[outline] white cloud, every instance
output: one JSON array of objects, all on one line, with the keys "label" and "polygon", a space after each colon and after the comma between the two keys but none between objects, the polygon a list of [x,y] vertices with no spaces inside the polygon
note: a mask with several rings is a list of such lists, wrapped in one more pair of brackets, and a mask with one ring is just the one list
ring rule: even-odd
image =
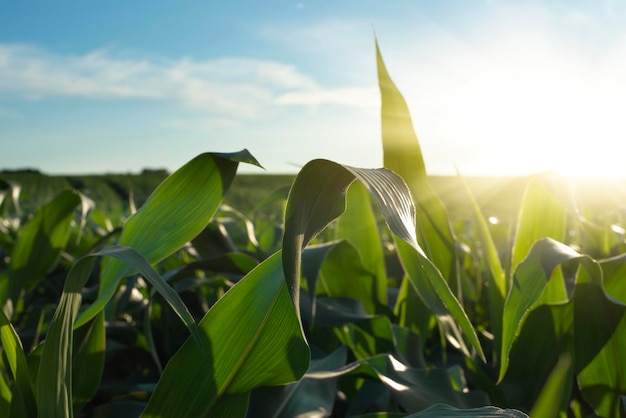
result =
[{"label": "white cloud", "polygon": [[207,132],[211,132],[223,128],[238,128],[242,127],[241,121],[231,118],[203,118],[193,119],[189,118],[185,119],[179,118],[167,120],[163,124],[164,126],[174,128],[180,130]]},{"label": "white cloud", "polygon": [[266,106],[271,105],[275,97],[286,92],[316,89],[316,83],[292,65],[271,61],[240,58],[225,58],[203,61],[186,58],[178,60],[161,59],[163,60],[120,57],[108,49],[98,50],[81,55],[64,55],[52,53],[30,45],[0,44],[0,90],[25,99],[38,100],[50,97],[70,97],[92,99],[150,100],[175,102],[189,108],[213,114],[242,118],[255,117]]},{"label": "white cloud", "polygon": [[377,87],[352,88],[319,89],[287,93],[280,96],[276,99],[276,103],[286,105],[316,105],[335,104],[356,107],[363,107],[370,108],[379,106],[379,99],[380,95]]}]

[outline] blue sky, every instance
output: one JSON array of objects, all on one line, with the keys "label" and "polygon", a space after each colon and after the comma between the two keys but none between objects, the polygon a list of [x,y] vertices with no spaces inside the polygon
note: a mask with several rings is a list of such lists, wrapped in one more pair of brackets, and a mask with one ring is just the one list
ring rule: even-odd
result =
[{"label": "blue sky", "polygon": [[[382,165],[379,106],[374,49],[374,30],[390,73],[407,99],[430,174],[453,174],[456,166],[463,175],[526,175],[553,169],[567,175],[626,176],[626,118],[626,4],[618,0],[532,1],[368,1],[150,1],[60,1],[0,2],[0,170],[33,167],[52,174],[118,172],[137,172],[146,167],[175,169],[205,150],[225,152],[248,148],[270,173],[293,172],[313,158],[326,158],[352,166],[377,167]],[[260,168],[242,166],[240,171],[260,173]]]}]

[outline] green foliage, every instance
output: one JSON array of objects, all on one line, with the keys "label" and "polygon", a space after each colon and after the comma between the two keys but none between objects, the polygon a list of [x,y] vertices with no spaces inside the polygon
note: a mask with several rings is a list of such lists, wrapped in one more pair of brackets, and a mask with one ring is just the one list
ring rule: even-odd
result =
[{"label": "green foliage", "polygon": [[[157,417],[247,416],[464,417],[626,417],[626,248],[619,214],[599,213],[565,195],[549,178],[537,177],[525,182],[526,190],[516,204],[520,213],[499,212],[500,222],[492,222],[495,205],[481,200],[470,180],[460,179],[454,199],[440,200],[426,169],[405,101],[389,75],[377,47],[377,63],[382,102],[382,133],[386,168],[368,169],[351,167],[325,160],[312,160],[294,177],[256,179],[272,189],[247,193],[236,187],[257,188],[235,174],[240,162],[259,165],[249,152],[200,154],[171,175],[159,171],[142,173],[161,182],[151,194],[135,199],[141,208],[134,210],[131,199],[109,212],[94,197],[95,178],[69,179],[45,201],[33,202],[15,178],[0,181],[0,416],[19,417]],[[29,171],[21,176],[39,181],[45,176]]]}]

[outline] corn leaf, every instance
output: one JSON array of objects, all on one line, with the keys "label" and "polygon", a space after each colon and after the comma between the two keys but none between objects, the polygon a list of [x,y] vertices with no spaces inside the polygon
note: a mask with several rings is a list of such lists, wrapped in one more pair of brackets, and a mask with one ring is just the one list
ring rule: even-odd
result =
[{"label": "corn leaf", "polygon": [[546,382],[536,403],[530,413],[531,417],[557,417],[561,411],[559,400],[569,400],[571,388],[571,381],[573,373],[572,363],[573,363],[571,354],[567,353],[562,355]]},{"label": "corn leaf", "polygon": [[[514,405],[521,409],[529,411],[539,405],[547,381],[554,372],[560,358],[568,353],[574,354],[574,324],[573,303],[549,305],[542,305],[532,308],[523,323],[520,333],[516,338],[509,354],[507,371],[504,377],[497,387],[501,392],[500,399],[508,405]],[[574,371],[571,367],[571,374],[566,377],[558,393],[562,398],[556,397],[550,398],[551,408],[556,408],[560,412],[551,416],[558,416],[568,410],[574,382]]]},{"label": "corn leaf", "polygon": [[[239,161],[258,165],[258,162],[245,150],[238,153],[227,154],[207,153],[198,155],[163,181],[138,211],[128,219],[123,228],[119,241],[119,245],[133,248],[147,259],[150,264],[158,262],[176,251],[202,231],[206,226],[219,206],[235,175]],[[100,311],[113,295],[121,278],[133,272],[133,267],[119,260],[112,259],[107,262],[101,275],[100,287],[98,299],[83,312],[77,322],[77,326],[83,325]]]},{"label": "corn leaf", "polygon": [[[128,263],[153,285],[181,318],[194,337],[196,345],[201,340],[192,317],[176,292],[167,285],[140,254],[130,248],[114,247],[107,248],[79,260],[68,273],[60,301],[50,324],[40,361],[37,379],[37,402],[41,418],[52,417],[73,417],[73,364],[75,359],[73,351],[74,324],[82,299],[81,292],[91,273],[95,257],[106,256],[114,257]],[[94,340],[89,343],[82,354],[80,348],[76,360],[81,364],[93,364],[90,353],[99,356],[98,347],[101,347],[102,329],[91,335]],[[93,382],[89,382],[88,389],[79,391],[79,403],[83,403],[82,395],[93,390]],[[84,354],[86,358],[81,359]]]},{"label": "corn leaf", "polygon": [[421,148],[413,127],[409,110],[405,100],[388,73],[377,43],[376,50],[379,86],[381,94],[381,121],[384,162],[384,166],[400,175],[406,182],[411,192],[413,200],[418,208],[416,221],[418,242],[428,257],[439,270],[458,296],[460,289],[455,243],[456,239],[451,228],[445,208],[429,184]]},{"label": "corn leaf", "polygon": [[[553,269],[566,262],[575,262],[579,264],[572,296],[567,304],[563,304],[557,299],[551,301],[557,305],[549,307],[563,312],[554,314],[552,326],[558,334],[573,333],[573,349],[567,344],[567,338],[562,339],[560,351],[573,350],[578,384],[583,396],[600,416],[618,416],[621,406],[621,397],[626,390],[626,384],[623,371],[626,366],[626,347],[623,337],[626,333],[626,304],[608,294],[604,289],[601,266],[589,257],[580,255],[564,245],[547,238],[537,242],[532,248],[529,255],[518,267],[515,273],[513,284],[505,305],[503,347],[500,379],[501,381],[508,365],[507,349],[519,332],[530,311],[539,312],[543,306],[537,309],[537,301],[546,299],[539,296],[547,287]],[[533,326],[532,333],[536,336],[550,325],[545,319]],[[607,271],[620,271],[621,269],[607,266]],[[623,262],[620,257],[606,264]],[[531,364],[526,355],[525,368]]]},{"label": "corn leaf", "polygon": [[[282,418],[312,416],[331,416],[337,393],[338,376],[325,379],[310,379],[305,376],[301,380],[292,384],[282,386],[257,388],[252,392],[249,410],[256,416],[265,417]],[[325,357],[312,360],[307,373],[319,372],[325,370],[333,370],[338,369],[345,365],[347,357],[347,350],[343,345]]]},{"label": "corn leaf", "polygon": [[325,160],[315,160],[305,165],[296,178],[289,196],[286,213],[285,236],[283,242],[283,259],[289,289],[293,299],[298,302],[301,255],[302,248],[332,221],[341,215],[345,209],[346,189],[357,177],[373,197],[390,229],[402,240],[397,242],[399,254],[411,282],[424,302],[437,316],[446,331],[446,336],[460,348],[465,347],[461,333],[464,333],[477,353],[484,359],[484,355],[474,329],[458,301],[452,293],[445,280],[432,262],[427,258],[417,242],[415,231],[415,210],[408,188],[399,176],[386,169],[364,169],[344,166]]},{"label": "corn leaf", "polygon": [[406,418],[466,418],[489,418],[493,417],[502,418],[528,418],[527,415],[520,411],[512,409],[503,409],[491,406],[487,406],[478,408],[466,409],[460,409],[447,405],[439,405],[435,405],[419,413],[406,416]]},{"label": "corn leaf", "polygon": [[10,401],[9,412],[8,416],[15,417],[32,417],[37,415],[37,406],[35,398],[35,389],[21,341],[15,330],[2,310],[0,308],[0,338],[4,353],[8,361],[9,367],[13,376],[14,384]]},{"label": "corn leaf", "polygon": [[500,352],[502,332],[502,316],[504,304],[508,289],[507,284],[506,273],[501,264],[497,249],[488,227],[487,222],[474,196],[465,179],[461,178],[467,195],[470,202],[472,211],[477,224],[477,231],[489,271],[488,280],[488,297],[490,313],[490,320],[491,332],[494,336],[494,348],[493,352],[496,360]]},{"label": "corn leaf", "polygon": [[503,319],[503,326],[502,347],[499,380],[502,380],[508,366],[510,350],[514,340],[519,334],[523,325],[531,309],[537,302],[544,291],[547,287],[553,271],[556,267],[565,262],[579,259],[583,257],[565,245],[551,239],[547,238],[538,241],[532,248],[526,259],[519,264],[514,274],[513,282],[504,306]]},{"label": "corn leaf", "polygon": [[[578,275],[573,299],[575,320],[574,349],[578,383],[583,395],[599,416],[606,417],[615,417],[622,416],[622,397],[626,392],[626,305],[610,296],[604,291],[600,274],[585,270],[581,270]],[[619,278],[623,281],[623,276]]]},{"label": "corn leaf", "polygon": [[373,313],[378,307],[387,305],[387,284],[383,253],[381,245],[381,241],[369,194],[366,188],[360,182],[355,182],[348,188],[347,199],[347,208],[343,215],[338,219],[336,229],[336,239],[343,239],[349,242],[358,252],[357,256],[366,270],[374,280],[369,286],[370,290],[360,298],[368,312]]},{"label": "corn leaf", "polygon": [[[212,307],[199,324],[203,349],[192,340],[187,340],[167,364],[143,416],[175,417],[244,416],[231,411],[252,388],[264,385],[278,385],[292,382],[300,378],[308,368],[310,356],[293,303],[286,288],[281,262],[281,253],[278,252],[260,264],[233,287]],[[230,415],[223,415],[228,410]]]},{"label": "corn leaf", "polygon": [[99,389],[104,367],[105,353],[105,337],[104,312],[102,311],[86,324],[78,328],[74,331],[73,342],[73,360],[72,369],[73,399],[72,401],[75,415],[92,399]]},{"label": "corn leaf", "polygon": [[539,178],[533,178],[529,182],[526,188],[517,224],[513,249],[512,262],[512,270],[514,271],[521,262],[525,259],[534,243],[541,238],[551,238],[557,241],[563,241],[565,234],[565,210],[558,200],[554,197]]},{"label": "corn leaf", "polygon": [[24,289],[29,289],[35,286],[54,266],[58,261],[61,252],[65,247],[69,238],[71,221],[75,210],[83,201],[82,196],[76,192],[68,190],[59,194],[49,203],[39,209],[35,215],[19,232],[15,246],[11,254],[11,260],[9,268],[9,297],[16,302],[20,292]]},{"label": "corn leaf", "polygon": [[424,409],[438,403],[443,403],[462,408],[473,408],[487,403],[488,399],[484,393],[477,391],[468,391],[466,387],[455,387],[454,380],[450,370],[439,368],[421,369],[408,367],[389,354],[377,354],[377,355],[362,359],[334,370],[314,371],[307,373],[306,377],[320,379],[352,375],[380,381],[402,408],[407,411],[415,411]]},{"label": "corn leaf", "polygon": [[334,246],[329,252],[321,268],[321,272],[318,285],[318,288],[321,293],[329,296],[354,298],[360,301],[362,305],[368,313],[372,314],[376,313],[378,296],[376,294],[378,277],[364,266],[360,254],[354,246],[348,241],[341,241]]}]

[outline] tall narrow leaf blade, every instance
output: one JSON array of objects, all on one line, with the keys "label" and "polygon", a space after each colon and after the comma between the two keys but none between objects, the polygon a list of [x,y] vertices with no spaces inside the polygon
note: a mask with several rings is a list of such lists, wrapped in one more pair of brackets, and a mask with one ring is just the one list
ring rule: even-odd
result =
[{"label": "tall narrow leaf blade", "polygon": [[27,417],[36,416],[37,412],[34,385],[28,366],[26,358],[21,341],[15,330],[2,310],[0,308],[0,339],[4,354],[7,358],[14,381],[13,395],[11,400],[10,409],[10,416],[21,417]]},{"label": "tall narrow leaf blade", "polygon": [[565,262],[583,257],[567,246],[551,239],[547,238],[538,241],[532,248],[526,259],[519,264],[514,274],[513,282],[508,296],[505,303],[503,315],[503,327],[502,346],[499,381],[503,378],[508,366],[510,349],[532,307],[536,304],[542,293],[547,288],[552,271],[559,265]]},{"label": "tall narrow leaf blade", "polygon": [[533,407],[530,416],[535,417],[558,417],[563,403],[567,404],[570,398],[571,385],[569,383],[573,374],[572,363],[573,363],[571,354],[567,353],[562,355],[550,376],[543,387],[542,391],[537,402]]},{"label": "tall narrow leaf blade", "polygon": [[264,261],[241,280],[212,307],[199,324],[199,328],[203,349],[189,339],[169,361],[143,416],[176,417],[191,417],[220,416],[217,411],[232,406],[238,397],[229,400],[232,395],[245,394],[257,386],[285,384],[299,379],[308,368],[310,355],[293,304],[286,287],[279,252]]},{"label": "tall narrow leaf blade", "polygon": [[563,243],[565,236],[566,218],[565,209],[561,204],[550,192],[540,179],[534,178],[529,181],[525,193],[516,229],[512,258],[512,272],[526,258],[536,241],[543,238],[550,238]]},{"label": "tall narrow leaf blade", "polygon": [[183,320],[195,338],[195,345],[200,341],[198,332],[192,317],[180,298],[164,281],[140,254],[129,248],[112,247],[104,249],[98,252],[80,259],[68,273],[60,301],[49,326],[40,362],[37,378],[37,402],[41,418],[52,417],[73,417],[73,386],[72,379],[74,358],[73,354],[74,324],[82,299],[81,292],[91,273],[95,257],[110,256],[131,264],[132,268],[137,270],[160,291],[163,291],[162,295],[174,309]]},{"label": "tall narrow leaf blade", "polygon": [[413,127],[409,110],[405,100],[388,73],[377,43],[376,44],[378,78],[381,95],[381,121],[384,161],[384,166],[394,171],[406,181],[418,210],[417,219],[418,242],[449,284],[454,289],[456,294],[460,291],[455,244],[456,240],[452,231],[445,208],[433,191],[428,181],[422,151]]},{"label": "tall narrow leaf blade", "polygon": [[[208,153],[200,154],[163,181],[146,202],[125,224],[118,245],[134,248],[151,264],[158,262],[173,253],[201,232],[206,226],[219,206],[235,175],[239,161],[259,163],[245,150],[235,154],[220,154]],[[119,260],[111,259],[105,266],[101,276],[99,298],[83,312],[77,322],[77,326],[82,325],[96,314],[111,298],[120,279],[134,271],[131,266]]]},{"label": "tall narrow leaf blade", "polygon": [[502,267],[496,246],[489,230],[487,223],[477,202],[473,194],[466,181],[462,178],[464,188],[470,202],[474,217],[477,223],[478,234],[489,271],[488,280],[488,295],[490,314],[490,320],[491,332],[494,336],[494,355],[496,359],[500,352],[502,333],[502,316],[504,305],[504,301],[507,294],[507,284],[505,271]]},{"label": "tall narrow leaf blade", "polygon": [[80,205],[82,200],[80,195],[73,191],[68,190],[59,194],[49,203],[39,209],[35,215],[19,232],[16,244],[12,252],[9,272],[10,288],[9,293],[12,298],[17,298],[21,290],[35,286],[57,262],[61,252],[65,247],[69,238],[71,221],[74,215],[75,209]]},{"label": "tall narrow leaf blade", "polygon": [[72,368],[73,402],[74,414],[78,413],[95,395],[99,389],[105,362],[105,337],[104,312],[102,311],[85,325],[75,330],[73,338],[73,363]]},{"label": "tall narrow leaf blade", "polygon": [[581,270],[578,275],[574,293],[575,359],[578,383],[584,397],[600,416],[613,417],[623,416],[621,398],[626,392],[626,305],[606,294],[603,288],[600,272]]},{"label": "tall narrow leaf blade", "polygon": [[347,209],[337,222],[336,239],[344,239],[351,243],[358,251],[360,260],[365,268],[374,278],[374,282],[370,289],[369,304],[380,305],[387,305],[387,284],[384,259],[380,236],[378,230],[368,191],[362,184],[354,182],[349,188],[347,198]]}]

